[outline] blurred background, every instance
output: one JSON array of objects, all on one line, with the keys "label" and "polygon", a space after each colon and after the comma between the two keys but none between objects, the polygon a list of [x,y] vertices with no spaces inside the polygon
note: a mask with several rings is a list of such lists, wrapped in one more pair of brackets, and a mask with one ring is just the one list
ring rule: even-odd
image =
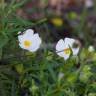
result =
[{"label": "blurred background", "polygon": [[[28,0],[22,7],[17,10],[17,15],[25,19],[29,20],[33,22],[40,20],[44,20],[46,21],[42,24],[38,24],[38,26],[33,27],[31,27],[37,31],[35,32],[39,32],[44,40],[44,41],[49,42],[51,41],[52,42],[58,41],[60,38],[69,37],[73,37],[80,40],[85,46],[91,44],[93,44],[95,47],[96,39],[95,37],[96,33],[96,9],[95,5],[96,1],[94,0]],[[10,0],[6,0],[7,3],[9,3],[12,1]],[[20,2],[20,0],[17,0],[17,2]],[[47,38],[49,39],[46,39]]]}]

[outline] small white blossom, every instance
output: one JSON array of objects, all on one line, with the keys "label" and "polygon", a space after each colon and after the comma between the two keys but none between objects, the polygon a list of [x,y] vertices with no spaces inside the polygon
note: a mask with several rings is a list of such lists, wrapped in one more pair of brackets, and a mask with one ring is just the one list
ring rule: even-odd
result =
[{"label": "small white blossom", "polygon": [[73,56],[78,54],[79,50],[79,47],[78,46],[74,47],[74,45],[76,42],[76,40],[71,38],[66,38],[63,40],[64,39],[60,39],[57,43],[56,47],[56,51],[57,55],[58,55],[62,57],[66,60],[68,59],[71,54],[71,51]]},{"label": "small white blossom", "polygon": [[91,46],[93,45],[89,46],[88,51],[90,52],[94,52],[95,50],[93,46]]},{"label": "small white blossom", "polygon": [[[41,38],[40,38],[38,33],[33,33],[35,32],[31,29],[29,29],[25,31],[24,34],[22,34],[18,36],[19,44],[20,47],[29,51],[33,52],[37,51],[41,44]],[[20,32],[19,31],[19,33],[20,33]]]}]

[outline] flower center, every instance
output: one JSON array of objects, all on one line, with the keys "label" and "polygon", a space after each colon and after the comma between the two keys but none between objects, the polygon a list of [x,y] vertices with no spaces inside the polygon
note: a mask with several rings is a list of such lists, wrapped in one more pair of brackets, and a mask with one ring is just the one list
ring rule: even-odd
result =
[{"label": "flower center", "polygon": [[66,48],[68,49],[64,49],[64,53],[67,54],[71,54],[71,52],[70,48]]},{"label": "flower center", "polygon": [[26,40],[25,39],[24,44],[26,47],[30,47],[31,43],[30,41]]}]

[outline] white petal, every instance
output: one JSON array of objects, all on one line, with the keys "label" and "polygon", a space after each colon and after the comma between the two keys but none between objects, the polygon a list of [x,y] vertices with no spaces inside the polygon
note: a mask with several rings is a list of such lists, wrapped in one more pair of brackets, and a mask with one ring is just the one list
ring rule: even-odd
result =
[{"label": "white petal", "polygon": [[41,40],[41,39],[38,34],[35,34],[32,38],[32,46],[30,46],[29,50],[33,52],[37,51],[40,46],[42,41]]},{"label": "white petal", "polygon": [[64,58],[66,61],[68,59],[70,55],[66,55],[65,53]]},{"label": "white petal", "polygon": [[29,49],[25,47],[23,43],[19,43],[19,46],[23,49],[24,49],[28,50]]},{"label": "white petal", "polygon": [[18,38],[19,42],[22,42],[23,39],[23,35],[18,35]]},{"label": "white petal", "polygon": [[32,41],[32,36],[24,35],[20,35],[19,34],[18,39],[20,43],[24,43],[25,40]]},{"label": "white petal", "polygon": [[79,52],[79,48],[72,48],[73,55],[77,55]]},{"label": "white petal", "polygon": [[40,48],[39,44],[38,46],[32,47],[29,49],[31,52],[35,52]]},{"label": "white petal", "polygon": [[70,54],[65,54],[63,50],[62,52],[57,52],[57,56],[58,54],[59,56],[64,58],[66,60],[69,58]]},{"label": "white petal", "polygon": [[42,41],[41,38],[40,38],[38,33],[37,33],[33,35],[33,38],[36,39],[38,44],[41,44]]},{"label": "white petal", "polygon": [[68,43],[68,46],[72,47],[72,46],[75,41],[74,39],[70,38],[65,38],[64,41],[67,46]]},{"label": "white petal", "polygon": [[24,44],[20,44],[19,42],[19,46],[23,49],[27,50],[31,52],[32,52],[34,51],[30,51],[32,50],[24,46]]},{"label": "white petal", "polygon": [[32,29],[27,29],[25,32],[26,35],[31,36],[29,35],[33,36],[34,32]]},{"label": "white petal", "polygon": [[25,40],[23,39],[30,38],[33,36],[34,32],[32,29],[27,29],[29,30],[26,30],[24,34],[18,36],[18,38],[19,42],[23,42]]},{"label": "white petal", "polygon": [[56,49],[57,51],[61,51],[68,47],[67,44],[66,46],[63,39],[61,39],[57,42]]},{"label": "white petal", "polygon": [[18,38],[19,42],[21,43],[25,41],[26,40],[32,40],[32,37],[34,37],[28,34],[27,35],[25,34],[23,35],[19,35]]}]

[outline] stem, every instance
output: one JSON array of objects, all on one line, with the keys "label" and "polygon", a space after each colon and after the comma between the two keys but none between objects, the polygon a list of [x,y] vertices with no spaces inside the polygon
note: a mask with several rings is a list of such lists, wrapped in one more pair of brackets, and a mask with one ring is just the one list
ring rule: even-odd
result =
[{"label": "stem", "polygon": [[41,24],[47,21],[47,18],[43,18],[45,19],[42,19],[37,22],[32,26],[35,26]]}]

